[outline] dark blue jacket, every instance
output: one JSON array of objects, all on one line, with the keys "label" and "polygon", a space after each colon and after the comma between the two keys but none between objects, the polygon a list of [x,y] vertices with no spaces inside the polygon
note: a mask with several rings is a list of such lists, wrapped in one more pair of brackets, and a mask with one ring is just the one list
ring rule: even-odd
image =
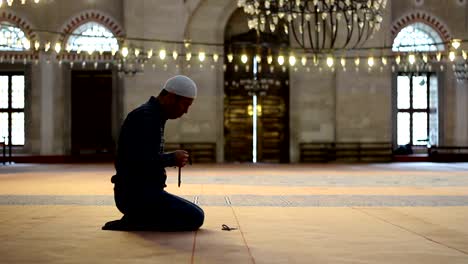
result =
[{"label": "dark blue jacket", "polygon": [[156,98],[152,96],[148,101],[128,114],[121,128],[117,149],[117,155],[115,163],[116,175],[112,178],[112,182],[116,184],[116,187],[129,188],[129,190],[137,190],[141,187],[148,187],[152,186],[162,189],[166,186],[165,182],[167,177],[164,167],[175,166],[175,157],[174,153],[164,153],[164,128],[167,118],[164,117],[160,104]]}]

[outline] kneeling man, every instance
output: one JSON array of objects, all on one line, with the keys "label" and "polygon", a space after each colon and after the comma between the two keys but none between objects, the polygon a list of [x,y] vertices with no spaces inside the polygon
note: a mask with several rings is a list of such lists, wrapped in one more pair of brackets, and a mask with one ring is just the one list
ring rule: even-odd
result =
[{"label": "kneeling man", "polygon": [[204,212],[200,207],[184,199],[171,194],[165,191],[166,174],[165,167],[175,166],[184,168],[189,158],[188,152],[184,150],[178,150],[168,153],[164,153],[164,132],[165,124],[168,119],[177,119],[187,112],[197,94],[197,86],[191,79],[185,76],[179,75],[168,79],[158,97],[152,97],[145,103],[128,114],[121,128],[117,149],[117,157],[115,163],[116,174],[110,179],[114,184],[114,196],[117,208],[124,214],[122,219],[106,223],[103,230],[144,230],[167,231],[185,231],[196,230],[204,223]]}]

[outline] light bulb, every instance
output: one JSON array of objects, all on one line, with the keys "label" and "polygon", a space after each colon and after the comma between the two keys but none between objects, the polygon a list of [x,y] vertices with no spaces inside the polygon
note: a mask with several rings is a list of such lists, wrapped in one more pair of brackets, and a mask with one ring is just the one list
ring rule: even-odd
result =
[{"label": "light bulb", "polygon": [[408,57],[408,60],[411,65],[413,65],[415,63],[416,59],[414,54],[410,54]]},{"label": "light bulb", "polygon": [[387,58],[386,57],[382,57],[382,63],[383,65],[387,65]]},{"label": "light bulb", "polygon": [[280,55],[279,55],[277,60],[279,65],[283,65],[284,63],[284,56]]},{"label": "light bulb", "polygon": [[467,52],[466,51],[462,51],[462,56],[464,60],[467,60],[468,56],[467,57]]},{"label": "light bulb", "polygon": [[306,67],[307,59],[304,55],[301,59],[301,62],[304,67],[305,65]]},{"label": "light bulb", "polygon": [[330,56],[328,56],[326,61],[327,65],[331,68],[334,64],[334,59]]},{"label": "light bulb", "polygon": [[340,61],[343,68],[346,66],[346,59],[345,58],[341,58],[341,60]]},{"label": "light bulb", "polygon": [[200,62],[203,62],[204,61],[206,56],[205,52],[199,52],[198,57]]},{"label": "light bulb", "polygon": [[219,55],[215,53],[214,55],[213,53],[213,61],[216,62],[218,61],[219,57]]},{"label": "light bulb", "polygon": [[460,47],[461,43],[459,39],[453,39],[451,44],[453,48],[458,49]]},{"label": "light bulb", "polygon": [[374,58],[373,57],[369,57],[368,59],[368,63],[369,67],[373,67],[374,65]]},{"label": "light bulb", "polygon": [[428,62],[428,58],[427,54],[423,54],[423,59],[424,63],[427,63]]},{"label": "light bulb", "polygon": [[242,54],[241,57],[242,64],[243,62],[245,64],[248,60],[248,56],[246,54]]},{"label": "light bulb", "polygon": [[45,51],[46,53],[50,48],[51,45],[50,42],[47,42],[45,45],[45,49],[44,47]]},{"label": "light bulb", "polygon": [[401,61],[401,57],[402,56],[398,55],[395,60],[398,66],[399,65]]},{"label": "light bulb", "polygon": [[134,51],[135,56],[138,57],[140,53],[140,49],[136,48]]},{"label": "light bulb", "polygon": [[276,28],[275,24],[274,23],[270,23],[269,25],[270,29],[271,32],[275,32]]},{"label": "light bulb", "polygon": [[166,56],[166,50],[165,49],[161,49],[159,52],[159,58],[162,60],[164,60]]},{"label": "light bulb", "polygon": [[152,58],[153,54],[153,49],[150,49],[147,54],[147,58],[149,59]]},{"label": "light bulb", "polygon": [[294,66],[296,62],[296,59],[294,55],[290,55],[289,58],[289,62],[290,66]]},{"label": "light bulb", "polygon": [[61,45],[58,41],[55,45],[55,50],[57,54],[60,53],[61,49]]},{"label": "light bulb", "polygon": [[233,60],[233,54],[231,53],[230,52],[227,56],[229,62],[231,63]]},{"label": "light bulb", "polygon": [[358,58],[360,57],[356,58],[354,62],[355,62],[355,66],[359,66],[360,62],[360,58]]},{"label": "light bulb", "polygon": [[190,61],[191,57],[192,57],[192,55],[189,51],[186,55],[186,61]]},{"label": "light bulb", "polygon": [[172,56],[174,60],[177,60],[178,56],[178,53],[175,51],[173,51]]},{"label": "light bulb", "polygon": [[267,63],[270,64],[273,62],[273,58],[272,55],[268,55],[267,58]]},{"label": "light bulb", "polygon": [[256,58],[257,63],[261,63],[261,56],[257,54],[256,56],[255,54],[255,60]]},{"label": "light bulb", "polygon": [[453,61],[455,60],[456,56],[455,52],[453,51],[452,50],[449,54],[449,57],[450,61],[454,62]]},{"label": "light bulb", "polygon": [[442,55],[439,51],[439,53],[437,53],[436,58],[439,63],[441,60]]},{"label": "light bulb", "polygon": [[129,52],[128,47],[123,47],[121,51],[122,56],[125,58],[127,57]]}]

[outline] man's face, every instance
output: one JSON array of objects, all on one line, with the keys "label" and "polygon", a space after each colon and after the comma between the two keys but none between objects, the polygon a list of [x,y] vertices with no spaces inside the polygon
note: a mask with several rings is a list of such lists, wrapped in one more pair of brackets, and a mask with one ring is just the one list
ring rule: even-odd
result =
[{"label": "man's face", "polygon": [[180,118],[183,114],[187,113],[187,112],[189,108],[192,104],[194,99],[180,96],[175,96],[174,103],[172,109],[171,108],[169,119],[175,119]]}]

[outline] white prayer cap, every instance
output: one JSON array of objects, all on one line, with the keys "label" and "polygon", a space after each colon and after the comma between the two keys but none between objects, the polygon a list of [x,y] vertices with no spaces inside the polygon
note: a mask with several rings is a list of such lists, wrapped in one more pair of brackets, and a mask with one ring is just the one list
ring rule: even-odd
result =
[{"label": "white prayer cap", "polygon": [[186,76],[182,75],[177,75],[167,80],[163,88],[167,91],[184,97],[191,98],[195,99],[197,94],[197,87],[194,81]]}]

